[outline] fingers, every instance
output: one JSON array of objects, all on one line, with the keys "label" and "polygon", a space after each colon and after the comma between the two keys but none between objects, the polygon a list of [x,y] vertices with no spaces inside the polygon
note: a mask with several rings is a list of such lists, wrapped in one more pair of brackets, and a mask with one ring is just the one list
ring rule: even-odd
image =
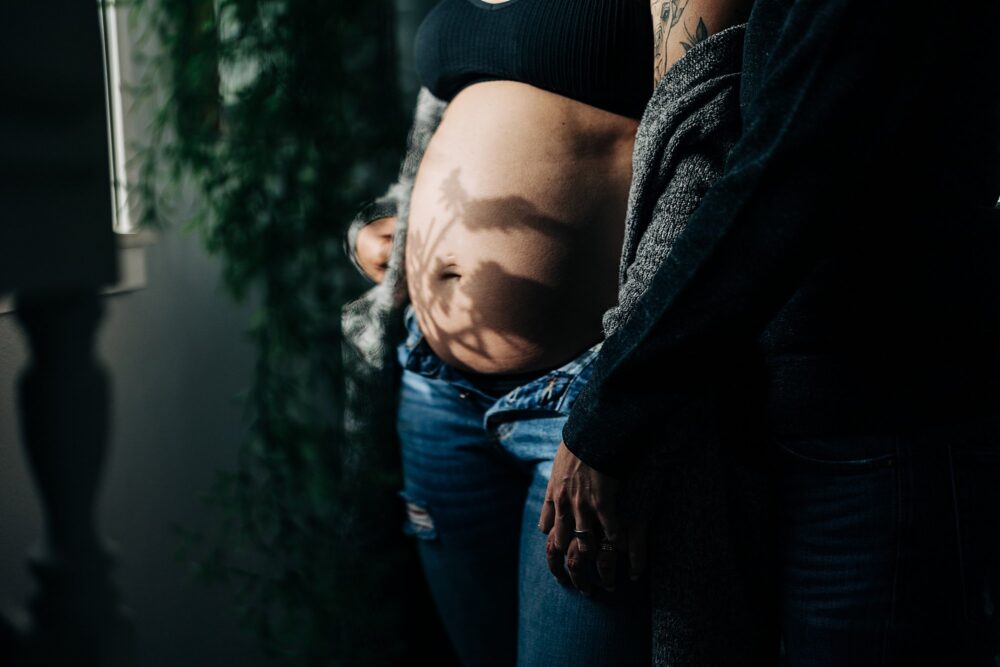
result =
[{"label": "fingers", "polygon": [[573,505],[568,491],[564,482],[557,477],[554,470],[549,485],[552,491],[552,505],[554,512],[554,520],[551,531],[553,535],[555,548],[565,553],[573,536],[572,533],[575,523],[573,516]]},{"label": "fingers", "polygon": [[566,583],[566,578],[584,594],[591,594],[598,582],[608,592],[615,590],[620,571],[625,568],[625,556],[629,557],[628,572],[636,579],[645,567],[645,527],[638,527],[634,539],[621,521],[616,510],[617,481],[590,468],[576,457],[562,442],[556,453],[544,502],[540,514],[538,528],[547,533],[546,554],[549,569],[560,582]]},{"label": "fingers", "polygon": [[624,533],[621,529],[620,521],[612,498],[604,498],[598,497],[592,501],[595,508],[597,518],[601,530],[606,540],[610,542],[617,548],[624,550],[627,544]]},{"label": "fingers", "polygon": [[577,499],[572,504],[572,510],[574,521],[574,529],[573,534],[578,550],[583,558],[589,558],[597,548],[596,522],[592,519],[591,514],[586,506]]},{"label": "fingers", "polygon": [[617,564],[618,556],[621,552],[617,550],[613,542],[605,537],[600,543],[596,557],[596,566],[599,580],[603,588],[609,592],[614,592],[616,586],[617,576]]},{"label": "fingers", "polygon": [[562,585],[569,585],[571,581],[566,571],[564,563],[565,559],[565,552],[556,548],[554,542],[555,531],[550,531],[546,543],[546,558],[549,570]]},{"label": "fingers", "polygon": [[606,493],[594,499],[594,505],[604,538],[600,545],[600,551],[597,558],[597,569],[603,587],[609,591],[614,591],[617,580],[617,567],[619,555],[625,553],[628,547],[626,531],[622,529],[616,510],[613,494]]},{"label": "fingers", "polygon": [[566,558],[566,569],[573,585],[579,590],[581,594],[588,596],[593,593],[593,584],[589,570],[589,560],[585,554],[581,551],[579,539],[572,541],[567,551]]},{"label": "fingers", "polygon": [[647,556],[647,526],[645,521],[634,521],[629,525],[628,536],[629,576],[632,581],[637,580],[644,572],[646,568]]},{"label": "fingers", "polygon": [[555,522],[555,512],[554,503],[552,499],[553,487],[553,481],[550,480],[547,487],[544,500],[541,511],[538,525],[538,529],[542,532],[548,534]]},{"label": "fingers", "polygon": [[572,524],[572,515],[568,513],[569,508],[566,491],[563,483],[565,475],[561,471],[562,459],[557,451],[547,489],[538,527],[549,535],[546,544],[546,558],[549,569],[560,583],[570,584],[565,567],[565,557],[571,536]]},{"label": "fingers", "polygon": [[574,505],[569,499],[565,487],[552,480],[549,486],[554,496],[551,503],[544,503],[552,508],[553,519],[550,528],[546,545],[546,554],[549,570],[563,584],[571,584],[582,591],[590,592],[590,586],[586,579],[586,561],[585,554],[581,554],[579,540],[575,539],[574,530],[576,523],[574,519]]},{"label": "fingers", "polygon": [[566,514],[561,511],[560,505],[557,501],[553,506],[555,511],[555,518],[553,526],[549,533],[554,549],[564,556],[567,552],[571,542],[574,541],[572,532],[573,522],[571,516]]},{"label": "fingers", "polygon": [[554,504],[549,499],[543,503],[539,520],[538,529],[542,532],[548,534],[552,528],[555,522],[555,513]]}]

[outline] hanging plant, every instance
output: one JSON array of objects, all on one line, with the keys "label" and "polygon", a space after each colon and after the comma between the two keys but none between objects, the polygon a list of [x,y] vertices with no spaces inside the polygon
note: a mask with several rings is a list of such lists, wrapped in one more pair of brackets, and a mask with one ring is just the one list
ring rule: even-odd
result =
[{"label": "hanging plant", "polygon": [[201,207],[192,221],[211,252],[221,257],[224,284],[235,298],[258,305],[249,333],[256,349],[256,366],[245,398],[250,430],[235,470],[220,472],[209,497],[218,527],[207,535],[186,531],[186,553],[202,578],[232,587],[243,622],[254,631],[267,652],[295,665],[397,665],[408,648],[398,585],[410,554],[398,534],[395,494],[399,473],[371,464],[344,435],[340,407],[343,403],[339,318],[342,304],[359,291],[358,279],[340,244],[346,226],[359,202],[381,192],[394,175],[405,139],[405,119],[395,83],[392,11],[390,0],[137,0],[154,39],[145,47],[146,93],[166,90],[141,161],[140,195],[146,224],[161,224],[167,213],[157,184],[166,173],[174,183],[193,181],[200,192]]}]

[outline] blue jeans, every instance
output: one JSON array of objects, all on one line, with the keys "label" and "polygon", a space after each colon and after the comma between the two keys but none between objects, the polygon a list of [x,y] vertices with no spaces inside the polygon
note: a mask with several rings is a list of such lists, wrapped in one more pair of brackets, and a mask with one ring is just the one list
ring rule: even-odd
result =
[{"label": "blue jeans", "polygon": [[783,632],[788,664],[792,667],[880,667],[897,666],[944,667],[995,667],[1000,664],[1000,422],[995,419],[911,435],[877,435],[778,439],[781,472]]},{"label": "blue jeans", "polygon": [[406,532],[416,537],[422,566],[444,625],[462,663],[469,666],[648,665],[650,644],[648,594],[641,585],[620,585],[613,596],[599,592],[589,598],[558,583],[547,569],[545,554],[546,536],[536,529],[553,460],[570,407],[587,380],[600,343],[543,376],[516,387],[498,398],[481,391],[458,370],[446,364],[429,349],[408,306],[405,316],[408,338],[398,348],[398,359],[403,369],[397,423],[401,444],[407,513]]}]

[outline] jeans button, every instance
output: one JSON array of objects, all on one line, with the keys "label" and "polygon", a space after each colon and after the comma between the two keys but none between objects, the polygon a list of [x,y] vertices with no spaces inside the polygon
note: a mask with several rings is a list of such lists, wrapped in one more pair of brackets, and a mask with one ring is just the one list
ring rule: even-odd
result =
[{"label": "jeans button", "polygon": [[459,390],[458,394],[461,399],[466,400],[470,399],[471,395],[468,391],[464,390]]}]

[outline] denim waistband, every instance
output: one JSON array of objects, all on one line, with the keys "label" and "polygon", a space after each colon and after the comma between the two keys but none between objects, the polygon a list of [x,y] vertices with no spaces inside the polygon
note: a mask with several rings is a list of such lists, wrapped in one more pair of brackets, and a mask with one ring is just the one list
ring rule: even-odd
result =
[{"label": "denim waistband", "polygon": [[478,386],[467,374],[443,361],[427,344],[416,320],[412,305],[407,305],[403,315],[407,333],[405,341],[401,343],[397,351],[398,360],[403,368],[429,378],[446,381],[489,402],[495,403],[487,412],[527,410],[549,410],[560,413],[568,413],[574,399],[589,378],[591,365],[603,344],[602,340],[562,365],[511,389],[501,396],[491,395]]},{"label": "denim waistband", "polygon": [[496,374],[463,372],[464,376],[476,387],[489,395],[497,397],[505,395],[515,388],[537,379],[556,369],[556,366],[527,372],[514,374]]}]

